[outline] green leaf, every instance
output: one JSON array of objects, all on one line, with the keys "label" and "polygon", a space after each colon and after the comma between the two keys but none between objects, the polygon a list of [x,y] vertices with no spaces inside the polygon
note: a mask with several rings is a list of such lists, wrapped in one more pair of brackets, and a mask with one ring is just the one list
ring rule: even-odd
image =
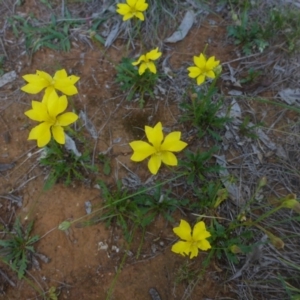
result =
[{"label": "green leaf", "polygon": [[67,221],[63,221],[60,225],[59,223],[58,229],[64,231],[69,229],[71,225],[71,222]]},{"label": "green leaf", "polygon": [[93,36],[93,38],[104,45],[105,43],[105,41],[100,35],[96,34]]}]

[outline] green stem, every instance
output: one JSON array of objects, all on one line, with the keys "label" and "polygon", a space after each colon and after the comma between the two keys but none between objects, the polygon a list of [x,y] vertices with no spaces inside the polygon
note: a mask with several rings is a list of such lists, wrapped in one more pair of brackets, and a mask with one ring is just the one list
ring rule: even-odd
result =
[{"label": "green stem", "polygon": [[145,233],[145,227],[143,227],[143,230],[140,244],[137,251],[136,259],[138,259],[141,252],[141,249],[144,241]]},{"label": "green stem", "polygon": [[[123,256],[119,267],[118,268],[118,269],[109,288],[106,298],[106,300],[108,300],[112,299],[112,295],[118,278],[121,273],[122,269],[123,268],[126,261],[128,255],[128,251],[126,251]],[[126,250],[129,250],[129,246],[128,249]]]},{"label": "green stem", "polygon": [[230,232],[235,229],[242,226],[246,226],[249,227],[255,225],[261,221],[265,219],[283,207],[279,206],[269,211],[262,215],[254,221],[247,221],[243,223],[232,223],[228,226],[227,231],[228,232]]},{"label": "green stem", "polygon": [[254,225],[265,219],[271,215],[276,212],[283,207],[279,206],[265,213],[255,220],[256,221],[250,222],[250,225]]}]

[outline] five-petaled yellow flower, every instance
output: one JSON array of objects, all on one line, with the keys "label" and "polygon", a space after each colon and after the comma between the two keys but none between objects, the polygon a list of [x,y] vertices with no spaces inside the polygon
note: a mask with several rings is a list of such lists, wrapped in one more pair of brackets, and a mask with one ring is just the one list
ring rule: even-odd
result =
[{"label": "five-petaled yellow flower", "polygon": [[188,144],[180,140],[181,136],[181,132],[177,131],[169,133],[164,139],[161,122],[159,122],[153,127],[145,126],[145,132],[148,140],[152,145],[146,142],[142,141],[134,141],[129,144],[135,153],[131,156],[131,160],[138,162],[142,161],[148,157],[151,156],[148,163],[148,167],[151,173],[155,175],[158,171],[160,167],[162,162],[167,165],[172,166],[176,166],[178,163],[176,156],[171,152],[177,152],[183,150]]},{"label": "five-petaled yellow flower", "polygon": [[218,66],[220,62],[221,61],[216,61],[214,56],[211,57],[207,60],[203,54],[201,52],[200,56],[194,56],[194,60],[195,66],[194,66],[187,68],[189,72],[190,72],[188,76],[192,78],[196,78],[197,82],[197,85],[200,85],[205,81],[206,77],[213,79],[217,76],[215,70]]},{"label": "five-petaled yellow flower", "polygon": [[126,0],[126,3],[128,4],[117,4],[118,10],[117,8],[116,12],[123,16],[123,21],[125,21],[134,17],[135,17],[141,20],[142,21],[144,21],[144,14],[141,12],[144,12],[148,7],[148,5],[145,0]]},{"label": "five-petaled yellow flower", "polygon": [[152,50],[144,55],[141,55],[138,60],[138,61],[132,63],[132,65],[136,66],[137,65],[141,63],[141,64],[138,71],[139,71],[139,75],[142,75],[148,68],[152,73],[156,74],[156,67],[153,61],[158,59],[162,54],[162,53],[158,51],[158,46],[157,48]]},{"label": "five-petaled yellow flower", "polygon": [[210,243],[206,239],[212,235],[206,230],[205,223],[202,221],[196,223],[192,231],[189,223],[181,219],[179,227],[173,228],[174,233],[178,236],[185,241],[179,241],[172,246],[171,251],[178,254],[185,255],[190,255],[190,259],[198,255],[198,249],[205,251],[211,248]]},{"label": "five-petaled yellow flower", "polygon": [[24,75],[23,79],[29,83],[21,88],[21,90],[27,93],[32,94],[36,94],[46,88],[45,95],[48,96],[52,91],[57,90],[61,91],[64,94],[70,96],[78,93],[77,89],[74,85],[80,78],[74,75],[68,76],[66,71],[63,69],[56,72],[53,78],[47,73],[43,71],[36,71],[36,74],[32,74]]},{"label": "five-petaled yellow flower", "polygon": [[51,132],[56,142],[60,144],[65,144],[65,136],[63,127],[71,124],[75,122],[78,118],[76,114],[71,112],[67,112],[62,114],[66,109],[68,105],[67,97],[64,95],[59,97],[55,91],[52,91],[48,97],[46,94],[41,102],[37,101],[32,101],[32,109],[25,112],[26,117],[27,116],[34,121],[43,122],[36,126],[31,130],[29,135],[28,140],[37,140],[38,147],[43,147],[49,143],[51,139]]}]

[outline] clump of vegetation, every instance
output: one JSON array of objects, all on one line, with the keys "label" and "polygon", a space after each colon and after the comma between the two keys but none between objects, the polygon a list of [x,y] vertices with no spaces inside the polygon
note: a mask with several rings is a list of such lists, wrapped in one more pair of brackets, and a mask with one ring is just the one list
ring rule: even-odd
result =
[{"label": "clump of vegetation", "polygon": [[217,130],[223,129],[225,124],[230,121],[230,118],[226,116],[216,116],[223,104],[222,98],[216,101],[212,100],[214,95],[217,93],[217,89],[211,86],[207,92],[201,91],[195,91],[191,94],[190,99],[181,103],[180,106],[183,110],[183,114],[180,118],[181,121],[192,124],[193,126],[197,128],[197,134],[199,138],[203,137],[207,133],[217,140],[221,140],[221,136],[219,134]]},{"label": "clump of vegetation", "polygon": [[[276,7],[268,8],[268,13],[263,17],[254,19],[251,15],[251,1],[243,1],[243,3],[231,3],[233,24],[227,27],[228,36],[233,38],[236,45],[241,45],[244,53],[248,55],[256,51],[262,52],[275,40],[283,40],[283,45],[287,46],[287,51],[290,52],[297,50],[297,42],[300,36],[300,27],[299,23],[300,17],[296,10],[286,7],[282,11]],[[235,12],[238,8],[243,11],[240,15]]]},{"label": "clump of vegetation", "polygon": [[64,148],[64,146],[58,144],[52,140],[44,150],[44,157],[40,159],[40,165],[42,166],[49,167],[50,173],[45,183],[44,189],[47,190],[51,188],[58,181],[62,180],[65,185],[69,185],[73,182],[77,180],[85,182],[87,174],[89,174],[89,171],[93,172],[97,172],[97,167],[91,164],[90,156],[88,151],[86,151],[82,154],[80,156],[76,155],[73,151],[69,151]]},{"label": "clump of vegetation", "polygon": [[122,91],[128,92],[127,97],[126,97],[128,101],[132,101],[135,96],[139,97],[139,102],[141,107],[143,107],[145,102],[145,95],[149,96],[150,98],[154,98],[154,88],[160,75],[151,72],[147,69],[141,76],[136,67],[131,64],[135,61],[133,59],[124,57],[120,64],[116,66],[117,74],[116,78],[116,82],[119,84]]},{"label": "clump of vegetation", "polygon": [[13,230],[5,233],[9,236],[7,239],[0,240],[0,244],[1,248],[0,253],[1,259],[10,266],[13,270],[17,272],[19,279],[23,278],[28,267],[31,261],[31,256],[35,254],[35,250],[33,245],[39,240],[39,235],[30,236],[33,226],[33,220],[24,228],[23,228],[19,218],[17,218],[13,226]]}]

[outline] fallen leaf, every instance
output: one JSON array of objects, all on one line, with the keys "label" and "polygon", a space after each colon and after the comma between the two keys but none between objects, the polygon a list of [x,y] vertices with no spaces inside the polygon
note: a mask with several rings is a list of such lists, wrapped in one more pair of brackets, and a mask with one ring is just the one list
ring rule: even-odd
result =
[{"label": "fallen leaf", "polygon": [[191,28],[194,22],[195,17],[194,12],[189,10],[190,11],[187,11],[179,27],[178,28],[169,38],[165,39],[165,42],[170,43],[175,43],[182,40],[187,34]]},{"label": "fallen leaf", "polygon": [[0,87],[4,86],[4,85],[13,81],[17,78],[17,75],[15,71],[11,71],[7,73],[0,77]]},{"label": "fallen leaf", "polygon": [[278,93],[282,100],[284,100],[287,104],[291,105],[295,105],[299,107],[300,107],[300,89],[292,89],[288,88],[283,90]]}]

